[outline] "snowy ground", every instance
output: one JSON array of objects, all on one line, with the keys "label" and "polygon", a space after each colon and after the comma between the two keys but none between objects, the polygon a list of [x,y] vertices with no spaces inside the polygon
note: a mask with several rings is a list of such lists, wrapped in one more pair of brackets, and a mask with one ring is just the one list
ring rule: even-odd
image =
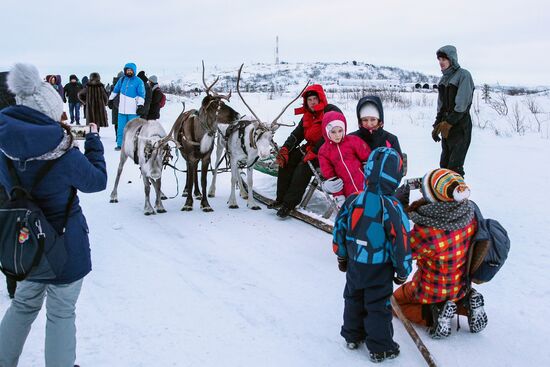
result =
[{"label": "snowy ground", "polygon": [[[119,189],[119,204],[108,204],[118,162],[112,127],[100,131],[105,147],[109,178],[108,191],[79,197],[90,226],[94,271],[86,278],[78,306],[78,364],[85,366],[363,366],[369,364],[366,350],[347,351],[339,334],[342,317],[345,276],[338,271],[329,235],[293,219],[279,220],[271,210],[249,211],[242,199],[238,210],[227,209],[229,174],[222,174],[219,179],[217,197],[210,200],[214,213],[201,213],[196,202],[194,212],[180,212],[184,199],[179,197],[164,202],[168,213],[147,217],[143,215],[143,189],[137,168],[128,162]],[[549,335],[544,313],[550,306],[550,290],[546,278],[550,258],[547,184],[550,180],[547,159],[550,155],[550,141],[535,133],[524,136],[498,137],[488,130],[475,130],[466,166],[466,180],[472,190],[472,196],[486,216],[499,219],[508,230],[512,240],[512,249],[507,264],[493,281],[478,288],[485,296],[489,325],[480,335],[468,333],[466,319],[461,320],[462,329],[446,340],[432,341],[420,327],[416,329],[441,366],[495,366],[550,365],[550,353],[544,345]],[[415,106],[410,110],[386,110],[386,128],[399,136],[403,150],[409,154],[409,177],[418,176],[437,166],[440,148],[429,136],[435,106]],[[20,366],[43,366],[43,353],[45,316],[42,312],[34,324],[21,358]],[[385,364],[395,366],[423,366],[424,361],[399,321],[394,319],[395,338],[401,346],[402,356]],[[265,95],[248,95],[248,101],[262,118],[273,118],[291,97],[268,100]],[[163,125],[168,129],[182,107],[172,97],[163,112]],[[164,177],[164,192],[171,197],[177,192],[173,173],[167,171]],[[355,126],[354,101],[340,101],[351,126]],[[10,304],[4,287],[0,286],[0,313]],[[290,132],[290,128],[280,128],[276,139],[282,142]],[[245,109],[235,96],[230,104],[242,113]],[[292,111],[287,111],[283,121],[292,122]],[[187,101],[187,106],[197,107],[200,100]],[[180,175],[180,192],[185,178]]]}]

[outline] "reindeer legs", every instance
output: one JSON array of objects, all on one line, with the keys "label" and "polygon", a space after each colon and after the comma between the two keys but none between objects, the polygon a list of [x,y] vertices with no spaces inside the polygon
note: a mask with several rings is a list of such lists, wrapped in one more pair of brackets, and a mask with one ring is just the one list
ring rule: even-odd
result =
[{"label": "reindeer legs", "polygon": [[239,180],[239,184],[240,183],[238,168],[238,163],[233,161],[235,160],[231,157],[230,156],[231,178],[231,193],[229,198],[228,203],[230,209],[234,209],[238,208],[238,205],[236,199],[236,195],[235,191],[236,191],[237,180]]},{"label": "reindeer legs", "polygon": [[256,202],[254,198],[253,191],[253,169],[251,165],[247,168],[247,178],[248,196],[247,207],[250,209],[255,210],[259,210],[261,209],[259,205]]},{"label": "reindeer legs", "polygon": [[[202,194],[201,205],[201,209],[205,212],[212,212],[213,210],[208,202],[206,193],[207,191],[207,180],[208,168],[210,161],[210,155],[209,155],[201,160],[201,188],[203,195]],[[197,163],[196,167],[197,165],[198,167],[198,161]]]},{"label": "reindeer legs", "polygon": [[121,175],[124,165],[127,159],[127,157],[123,150],[120,155],[119,168],[118,166],[117,176],[115,182],[115,184],[110,196],[110,203],[118,203],[118,200],[117,189]]},{"label": "reindeer legs", "polygon": [[193,185],[195,181],[195,177],[194,177],[197,173],[197,168],[198,162],[197,161],[193,162],[187,162],[187,175],[186,179],[187,195],[186,201],[181,211],[191,211],[193,207],[193,194],[192,196]]},{"label": "reindeer legs", "polygon": [[157,213],[166,213],[166,211],[164,207],[163,206],[162,200],[163,198],[163,194],[161,190],[161,177],[153,182],[153,185],[155,190],[156,198],[155,205],[155,209]]},{"label": "reindeer legs", "polygon": [[208,195],[208,197],[215,197],[216,187],[216,181],[218,169],[218,165],[219,165],[223,155],[224,151],[224,147],[222,135],[218,134],[217,141],[216,154],[216,158],[213,172],[213,176]]},{"label": "reindeer legs", "polygon": [[150,179],[145,176],[146,175],[142,175],[143,181],[144,182],[145,200],[144,213],[145,215],[149,215],[156,214],[150,202],[150,188],[151,184]]}]

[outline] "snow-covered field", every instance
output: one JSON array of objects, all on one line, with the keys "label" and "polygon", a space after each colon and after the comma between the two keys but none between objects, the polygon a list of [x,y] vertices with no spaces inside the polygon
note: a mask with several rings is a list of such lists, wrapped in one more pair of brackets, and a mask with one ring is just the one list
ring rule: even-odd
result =
[{"label": "snow-covered field", "polygon": [[[77,361],[81,366],[159,366],[363,366],[369,364],[366,349],[349,352],[339,334],[342,318],[345,275],[339,272],[331,247],[331,236],[294,219],[280,220],[272,210],[250,211],[239,198],[240,209],[230,211],[226,204],[229,193],[229,174],[220,174],[216,198],[210,199],[214,213],[202,213],[196,201],[193,212],[180,212],[184,200],[180,196],[164,202],[168,213],[147,217],[143,215],[143,186],[136,166],[128,162],[119,189],[119,204],[108,204],[118,162],[118,153],[114,151],[114,133],[111,127],[102,130],[109,176],[108,191],[79,197],[90,227],[94,270],[85,280],[77,311],[78,340]],[[545,317],[550,304],[550,289],[546,278],[550,261],[550,221],[546,212],[550,202],[548,193],[550,141],[537,131],[520,136],[509,132],[497,137],[491,129],[475,129],[465,168],[472,195],[486,216],[496,218],[508,229],[512,242],[512,249],[506,265],[493,281],[478,288],[485,296],[489,325],[481,334],[469,334],[465,318],[461,320],[461,329],[446,340],[431,340],[421,328],[416,329],[441,366],[550,366],[550,351],[544,345],[550,335]],[[385,128],[398,136],[403,149],[409,156],[409,177],[419,176],[438,166],[440,146],[431,140],[431,125],[435,112],[434,94],[407,94],[415,100],[424,98],[426,103],[413,103],[409,109],[387,108]],[[41,313],[34,324],[21,358],[20,366],[43,366],[45,313]],[[395,366],[421,366],[425,363],[400,322],[394,318],[395,338],[401,346],[401,357],[385,364]],[[264,94],[247,94],[247,101],[263,119],[272,119],[293,96],[287,95],[273,99]],[[162,122],[167,131],[181,110],[178,97],[172,97],[162,112]],[[356,127],[355,100],[332,100],[344,110],[351,129]],[[482,104],[481,117],[504,129],[507,122]],[[172,171],[165,171],[163,191],[170,196],[176,195],[176,183]],[[10,302],[3,284],[0,288],[0,310],[2,314]],[[248,113],[235,95],[230,104],[241,113]],[[275,137],[282,143],[291,129],[281,128]],[[544,111],[550,111],[550,97],[539,96]],[[287,123],[295,119],[290,108],[282,120]],[[187,100],[187,107],[199,107],[200,99]],[[181,193],[185,177],[178,174]],[[263,186],[272,178],[258,177]]]}]

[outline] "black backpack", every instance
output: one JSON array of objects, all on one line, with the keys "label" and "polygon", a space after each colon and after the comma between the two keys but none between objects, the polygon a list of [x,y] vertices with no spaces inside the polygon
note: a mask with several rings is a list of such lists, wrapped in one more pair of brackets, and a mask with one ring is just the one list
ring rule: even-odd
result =
[{"label": "black backpack", "polygon": [[485,219],[482,215],[477,205],[472,202],[474,207],[475,215],[478,224],[478,228],[469,251],[469,276],[471,281],[477,284],[481,284],[490,281],[502,267],[507,259],[511,244],[507,232],[499,222],[493,219]]},{"label": "black backpack", "polygon": [[[59,159],[47,161],[39,171],[31,189],[27,190],[22,186],[12,161],[7,159],[8,168],[14,184],[7,201],[0,205],[0,270],[8,277],[19,281],[24,279],[39,281],[53,280],[61,274],[68,257],[63,234],[58,234],[48,221],[42,211],[36,203],[31,195],[33,191],[47,174]],[[65,212],[63,227],[64,233],[72,203],[76,196],[76,189],[72,188],[68,203]]]}]

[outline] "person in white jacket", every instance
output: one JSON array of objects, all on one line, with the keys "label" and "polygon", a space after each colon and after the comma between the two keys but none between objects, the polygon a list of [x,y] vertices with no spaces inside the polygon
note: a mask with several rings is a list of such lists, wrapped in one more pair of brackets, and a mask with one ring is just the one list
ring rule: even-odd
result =
[{"label": "person in white jacket", "polygon": [[124,76],[118,80],[109,97],[109,106],[111,106],[115,97],[120,94],[119,100],[118,115],[117,144],[115,150],[121,150],[122,142],[124,128],[128,121],[138,117],[143,111],[145,99],[145,88],[142,80],[136,76],[137,66],[133,63],[127,63],[124,67]]}]

